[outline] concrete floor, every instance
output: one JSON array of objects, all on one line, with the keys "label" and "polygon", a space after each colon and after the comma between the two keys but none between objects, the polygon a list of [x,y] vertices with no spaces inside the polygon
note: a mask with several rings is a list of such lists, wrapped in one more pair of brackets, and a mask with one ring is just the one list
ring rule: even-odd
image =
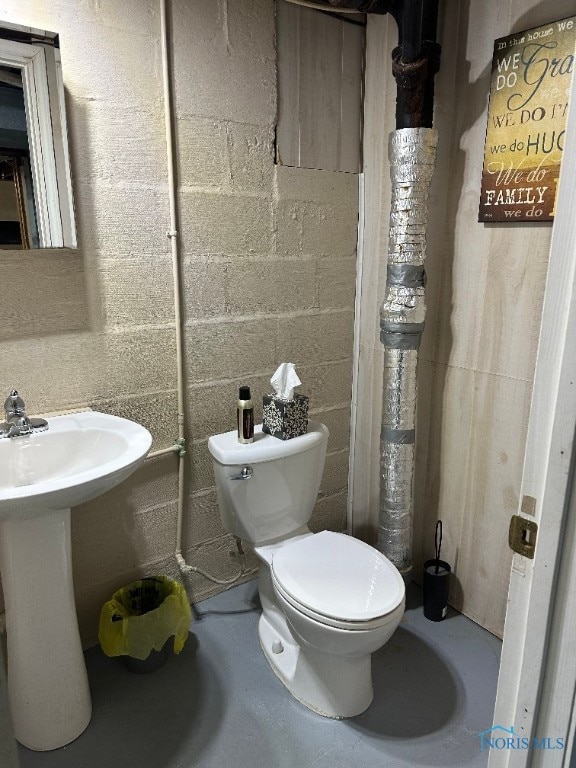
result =
[{"label": "concrete floor", "polygon": [[117,659],[107,659],[97,647],[86,653],[94,707],[92,723],[81,737],[63,749],[41,754],[19,747],[21,768],[233,768],[399,768],[419,766],[486,766],[487,752],[481,753],[478,733],[492,724],[501,641],[454,611],[442,623],[432,623],[423,618],[418,588],[410,587],[407,611],[397,632],[383,649],[373,657],[375,700],[367,712],[347,721],[333,721],[314,714],[294,700],[271,671],[260,649],[257,636],[258,605],[256,584],[253,580],[199,604],[202,617],[193,624],[193,632],[183,652],[150,675],[137,675],[127,671]]}]

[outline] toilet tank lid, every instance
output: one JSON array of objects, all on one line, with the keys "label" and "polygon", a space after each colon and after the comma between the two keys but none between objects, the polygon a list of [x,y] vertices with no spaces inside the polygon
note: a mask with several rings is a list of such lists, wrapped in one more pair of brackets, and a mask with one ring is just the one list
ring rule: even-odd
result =
[{"label": "toilet tank lid", "polygon": [[312,448],[327,440],[329,432],[327,427],[319,422],[308,421],[308,433],[285,441],[262,432],[262,425],[256,425],[254,432],[254,442],[249,444],[242,444],[238,442],[237,431],[235,430],[210,437],[208,441],[208,448],[212,456],[221,464],[226,465],[250,464],[268,461],[292,455]]},{"label": "toilet tank lid", "polygon": [[272,558],[272,571],[281,587],[296,601],[319,614],[336,619],[359,622],[369,621],[389,614],[401,604],[405,593],[404,582],[399,572],[384,555],[366,543],[347,535],[328,531],[324,531],[307,537],[301,537],[279,549]]}]

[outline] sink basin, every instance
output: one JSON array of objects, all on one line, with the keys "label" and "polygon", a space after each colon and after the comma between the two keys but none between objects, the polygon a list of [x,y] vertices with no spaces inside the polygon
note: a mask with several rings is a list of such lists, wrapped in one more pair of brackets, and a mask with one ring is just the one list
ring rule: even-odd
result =
[{"label": "sink basin", "polygon": [[91,719],[91,702],[75,607],[72,576],[71,533],[71,507],[98,496],[126,479],[143,461],[151,446],[152,437],[145,428],[131,421],[102,413],[87,411],[49,419],[49,430],[21,437],[0,439],[0,571],[5,600],[8,655],[8,685],[10,705],[16,738],[30,749],[44,751],[61,747],[79,737]]},{"label": "sink basin", "polygon": [[22,437],[0,439],[0,520],[21,520],[46,514],[52,511],[72,507],[96,497],[126,479],[142,461],[150,448],[152,438],[147,429],[131,421],[99,412],[86,411],[81,413],[54,417],[49,420],[49,430]]}]

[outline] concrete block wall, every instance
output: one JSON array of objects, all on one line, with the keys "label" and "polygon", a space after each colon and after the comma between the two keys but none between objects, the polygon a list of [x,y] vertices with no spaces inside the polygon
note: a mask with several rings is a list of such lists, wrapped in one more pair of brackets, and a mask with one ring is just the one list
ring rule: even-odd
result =
[{"label": "concrete block wall", "polygon": [[[331,432],[326,468],[312,526],[344,529],[346,512],[357,213],[357,175],[275,166],[272,160],[277,95],[274,0],[174,0],[170,3],[178,186],[185,331],[188,447],[184,544],[187,560],[225,578],[238,567],[228,554],[233,542],[220,525],[207,439],[210,434],[233,428],[238,386],[251,385],[257,404],[279,362],[295,362],[314,417],[326,422]],[[2,252],[0,278],[5,285],[17,265],[28,289],[0,308],[0,393],[17,385],[34,414],[84,405],[140,421],[152,431],[155,449],[169,446],[177,436],[175,345],[166,166],[161,75],[159,4],[154,0],[112,0],[104,5],[90,1],[73,7],[64,0],[42,5],[32,0],[7,0],[0,9],[0,22],[6,21],[59,32],[68,112],[76,213],[80,246],[78,251]],[[116,588],[141,575],[158,572],[177,575],[173,556],[176,532],[177,458],[168,456],[150,460],[122,486],[72,511],[74,573],[81,630],[86,646],[95,643],[100,606]],[[221,588],[196,576],[190,583],[192,598],[200,600]]]}]

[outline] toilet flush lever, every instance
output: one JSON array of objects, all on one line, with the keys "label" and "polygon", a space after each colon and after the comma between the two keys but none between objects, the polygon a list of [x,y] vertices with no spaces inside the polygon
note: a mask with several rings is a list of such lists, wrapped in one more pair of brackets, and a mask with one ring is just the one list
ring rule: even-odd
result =
[{"label": "toilet flush lever", "polygon": [[228,479],[233,480],[248,480],[252,477],[253,473],[252,467],[248,466],[244,466],[241,470],[239,475],[232,476]]}]

